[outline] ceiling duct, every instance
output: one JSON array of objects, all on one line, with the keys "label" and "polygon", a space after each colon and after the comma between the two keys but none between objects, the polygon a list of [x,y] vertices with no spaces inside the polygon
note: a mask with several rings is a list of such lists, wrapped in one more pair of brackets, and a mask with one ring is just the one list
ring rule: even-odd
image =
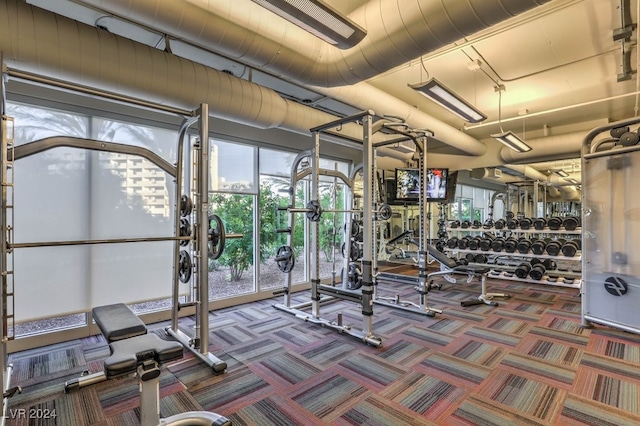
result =
[{"label": "ceiling duct", "polygon": [[304,84],[329,87],[356,83],[367,79],[482,30],[546,3],[551,0],[485,0],[481,1],[419,0],[371,0],[349,15],[349,19],[367,27],[367,35],[355,48],[341,50],[319,40],[305,31],[290,25],[274,25],[272,13],[252,2],[235,0],[200,1],[188,0],[108,0],[81,0],[81,2],[126,19],[134,21],[249,65]]},{"label": "ceiling duct", "polygon": [[[130,96],[156,103],[192,111],[204,102],[209,104],[212,116],[262,129],[279,128],[309,136],[309,128],[336,120],[334,116],[282,98],[275,91],[162,51],[29,5],[19,0],[0,1],[0,51],[7,66],[21,71],[114,93],[126,93]],[[362,126],[349,124],[342,127],[341,134],[345,139],[362,140]],[[384,140],[375,134],[377,140]],[[403,158],[399,154],[388,153]]]}]

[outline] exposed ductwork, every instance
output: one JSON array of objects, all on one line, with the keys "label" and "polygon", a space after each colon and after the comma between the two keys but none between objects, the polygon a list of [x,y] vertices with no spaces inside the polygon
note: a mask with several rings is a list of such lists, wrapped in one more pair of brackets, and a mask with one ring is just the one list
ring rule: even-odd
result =
[{"label": "exposed ductwork", "polygon": [[167,33],[257,68],[266,68],[273,74],[305,84],[328,87],[358,83],[432,51],[546,3],[551,0],[480,0],[460,1],[434,0],[372,0],[349,15],[350,19],[367,28],[367,36],[354,48],[341,50],[321,41],[302,30],[287,23],[253,2],[240,0],[197,1],[192,0],[81,0],[81,2]]},{"label": "exposed ductwork", "polygon": [[[309,136],[309,128],[335,120],[335,116],[284,99],[272,90],[202,65],[29,5],[17,0],[7,0],[0,3],[0,50],[7,65],[23,71],[115,93],[123,93],[153,102],[192,111],[201,103],[207,102],[212,116],[264,129],[279,128]],[[341,134],[350,139],[362,139],[362,127],[351,123],[342,127]]]},{"label": "exposed ductwork", "polygon": [[[113,92],[122,92],[151,101],[184,109],[193,109],[203,102],[209,103],[212,116],[260,128],[279,128],[306,135],[311,127],[335,120],[335,116],[284,99],[272,90],[205,66],[26,4],[12,0],[2,3],[0,35],[0,48],[4,53],[4,60],[11,66],[21,70]],[[369,96],[363,98],[364,87],[357,91],[364,110],[372,108],[369,101],[375,99],[375,105],[385,109],[373,109],[380,114],[390,113],[389,105],[404,109],[408,117],[407,125],[417,128],[426,122],[452,146],[470,155],[482,155],[486,146],[473,138],[421,112],[409,114],[410,106],[383,92],[372,89]],[[341,136],[359,140],[362,136],[361,126],[347,125],[342,128]],[[380,153],[404,161],[407,157],[383,148]],[[353,90],[345,89],[344,96],[356,96]],[[376,135],[376,140],[382,140],[382,135]]]}]

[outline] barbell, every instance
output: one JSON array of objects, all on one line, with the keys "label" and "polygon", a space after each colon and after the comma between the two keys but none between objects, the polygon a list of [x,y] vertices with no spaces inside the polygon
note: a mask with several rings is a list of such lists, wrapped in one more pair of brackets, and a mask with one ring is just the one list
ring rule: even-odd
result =
[{"label": "barbell", "polygon": [[[361,213],[361,210],[345,209],[323,209],[318,200],[312,200],[307,203],[306,208],[295,208],[291,207],[286,209],[292,213],[305,213],[308,220],[315,222],[320,221],[322,214],[326,212],[329,213]],[[374,210],[373,213],[377,215],[377,220],[389,220],[392,216],[393,212],[391,206],[385,203],[380,206],[379,210]]]}]

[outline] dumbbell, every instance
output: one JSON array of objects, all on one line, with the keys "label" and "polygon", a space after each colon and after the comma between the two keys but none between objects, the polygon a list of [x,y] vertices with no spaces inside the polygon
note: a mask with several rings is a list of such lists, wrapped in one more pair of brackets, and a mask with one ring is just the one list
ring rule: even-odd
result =
[{"label": "dumbbell", "polygon": [[544,275],[546,271],[546,269],[543,263],[537,263],[530,268],[529,275],[530,277],[535,280],[541,280]]},{"label": "dumbbell", "polygon": [[485,229],[489,229],[494,227],[494,223],[493,219],[489,218],[484,222],[483,227]]},{"label": "dumbbell", "polygon": [[505,217],[507,220],[512,219],[515,217],[514,213],[512,211],[508,211],[505,213]]},{"label": "dumbbell", "polygon": [[484,239],[483,237],[479,243],[479,246],[480,250],[485,251],[489,251],[491,248],[491,246],[493,238],[492,238],[489,236],[485,236]]},{"label": "dumbbell", "polygon": [[442,238],[435,243],[435,245],[436,249],[441,252],[444,252],[445,247],[447,246],[447,242],[446,239]]},{"label": "dumbbell", "polygon": [[504,242],[503,246],[504,250],[508,253],[513,253],[516,251],[517,243],[518,245],[518,240],[513,237],[508,237]]},{"label": "dumbbell", "polygon": [[478,250],[482,238],[478,236],[469,239],[468,244],[468,249],[473,250]]},{"label": "dumbbell", "polygon": [[482,254],[477,254],[475,257],[475,262],[478,263],[487,263],[488,259],[486,255]]},{"label": "dumbbell", "polygon": [[535,265],[544,262],[541,259],[537,258],[531,258],[529,261],[530,265],[533,266]]},{"label": "dumbbell", "polygon": [[482,227],[482,223],[478,220],[474,220],[471,226],[475,229],[480,229],[478,228]]},{"label": "dumbbell", "polygon": [[579,240],[569,240],[561,247],[561,251],[564,256],[570,257],[574,257],[579,249],[580,249]]},{"label": "dumbbell", "polygon": [[510,219],[508,219],[506,223],[507,229],[508,229],[512,230],[517,228],[518,226],[518,222],[516,219],[512,218]]},{"label": "dumbbell", "polygon": [[499,220],[495,221],[494,226],[495,229],[503,229],[506,225],[506,221],[503,219],[497,219]]},{"label": "dumbbell", "polygon": [[522,279],[526,278],[530,271],[532,267],[531,267],[530,263],[524,262],[519,265],[515,269],[514,273],[517,277]]},{"label": "dumbbell", "polygon": [[447,235],[447,231],[443,229],[439,229],[437,233],[438,238],[446,238],[448,234]]},{"label": "dumbbell", "polygon": [[464,266],[468,265],[469,262],[464,258],[461,258],[456,260],[456,265],[459,266]]},{"label": "dumbbell", "polygon": [[562,244],[560,241],[552,241],[547,244],[545,249],[547,253],[548,254],[552,256],[558,256],[561,250]]},{"label": "dumbbell", "polygon": [[496,237],[491,243],[491,249],[495,252],[499,252],[503,250],[505,239],[501,237]]},{"label": "dumbbell", "polygon": [[527,239],[523,239],[518,242],[517,247],[516,246],[517,250],[520,254],[526,254],[529,252],[531,245],[531,241]]},{"label": "dumbbell", "polygon": [[547,222],[545,218],[537,218],[533,220],[533,225],[536,230],[543,230],[546,225],[546,221]]},{"label": "dumbbell", "polygon": [[472,223],[468,220],[466,220],[461,223],[460,227],[464,229],[470,228],[471,224]]},{"label": "dumbbell", "polygon": [[524,219],[520,219],[519,224],[520,228],[524,230],[529,230],[532,225],[532,219],[528,218],[522,218]]},{"label": "dumbbell", "polygon": [[453,229],[461,227],[460,226],[460,222],[459,220],[455,220],[451,222],[450,221],[449,227]]},{"label": "dumbbell", "polygon": [[532,243],[530,247],[532,252],[537,255],[541,255],[544,253],[547,242],[539,239]]},{"label": "dumbbell", "polygon": [[573,231],[580,225],[580,221],[578,217],[574,216],[569,216],[564,219],[562,225],[567,231]]},{"label": "dumbbell", "polygon": [[557,270],[557,265],[555,261],[551,259],[545,259],[543,262],[544,265],[547,271]]},{"label": "dumbbell", "polygon": [[559,230],[562,225],[563,221],[563,219],[559,217],[552,217],[547,220],[547,226],[548,226],[550,230]]},{"label": "dumbbell", "polygon": [[465,258],[469,263],[474,262],[475,262],[475,255],[472,253],[467,253],[465,256]]},{"label": "dumbbell", "polygon": [[458,243],[458,238],[456,237],[451,237],[453,238],[448,239],[446,244],[448,248],[453,249],[457,247]]},{"label": "dumbbell", "polygon": [[469,238],[470,237],[466,236],[457,241],[457,247],[460,249],[466,249],[468,245]]}]

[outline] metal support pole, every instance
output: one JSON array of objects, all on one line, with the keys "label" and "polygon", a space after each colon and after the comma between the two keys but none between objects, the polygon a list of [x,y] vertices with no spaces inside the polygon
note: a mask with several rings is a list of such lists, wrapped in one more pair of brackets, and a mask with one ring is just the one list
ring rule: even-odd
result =
[{"label": "metal support pole", "polygon": [[204,354],[208,353],[208,325],[209,321],[208,302],[208,227],[207,223],[209,210],[208,196],[209,198],[209,143],[208,139],[209,131],[209,110],[207,104],[201,104],[199,109],[200,145],[198,165],[198,185],[197,192],[198,194],[196,220],[196,227],[198,238],[198,250],[199,256],[197,260],[198,264],[198,289],[199,323],[199,330],[200,352]]},{"label": "metal support pole", "polygon": [[373,148],[371,138],[372,115],[367,115],[362,118],[363,134],[363,226],[363,245],[362,268],[362,299],[363,333],[367,336],[371,336],[373,328],[373,281],[372,260],[375,253],[373,248],[375,236],[373,231],[374,225],[373,211],[375,190],[375,174],[373,156]]},{"label": "metal support pole", "polygon": [[[311,231],[310,236],[310,249],[311,290],[312,314],[314,318],[320,319],[320,297],[319,288],[320,282],[319,259],[319,222],[314,222],[310,224]],[[314,132],[314,145],[313,154],[311,157],[311,199],[315,200],[319,199],[319,160],[320,137],[319,132]]]}]

